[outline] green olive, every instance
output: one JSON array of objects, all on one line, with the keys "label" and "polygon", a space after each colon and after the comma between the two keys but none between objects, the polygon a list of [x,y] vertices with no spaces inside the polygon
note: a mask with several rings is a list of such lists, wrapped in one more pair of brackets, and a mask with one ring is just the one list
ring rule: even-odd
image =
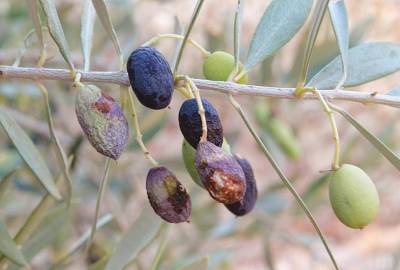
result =
[{"label": "green olive", "polygon": [[329,193],[330,200],[333,210],[340,221],[348,227],[361,229],[367,225],[374,219],[377,214],[379,206],[379,200],[378,193],[374,184],[368,175],[361,169],[353,165],[343,164],[339,169],[332,173],[330,178]]},{"label": "green olive", "polygon": [[292,159],[296,159],[300,156],[301,148],[295,136],[291,127],[285,123],[276,118],[271,118],[267,124],[269,132],[287,156]]},{"label": "green olive", "polygon": [[[199,175],[195,166],[195,162],[196,150],[185,140],[183,140],[182,147],[182,155],[185,167],[187,171],[195,183],[199,185],[201,187],[203,187],[203,185]],[[222,148],[226,153],[230,153],[230,147],[224,137]]]},{"label": "green olive", "polygon": [[[235,65],[234,57],[230,54],[220,51],[216,51],[208,56],[205,60],[203,64],[203,73],[206,79],[216,81],[224,81],[228,80],[229,76],[234,69]],[[248,79],[248,75],[244,74],[240,79],[238,79],[237,83],[243,84],[247,83]],[[240,62],[239,71],[240,73],[243,69],[243,66]]]}]

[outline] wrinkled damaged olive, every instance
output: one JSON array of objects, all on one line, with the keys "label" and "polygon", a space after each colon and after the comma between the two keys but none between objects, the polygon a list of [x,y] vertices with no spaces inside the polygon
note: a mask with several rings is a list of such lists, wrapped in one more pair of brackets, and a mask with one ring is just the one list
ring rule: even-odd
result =
[{"label": "wrinkled damaged olive", "polygon": [[162,166],[156,167],[149,170],[146,181],[146,188],[149,201],[156,214],[166,221],[172,223],[179,223],[189,221],[191,213],[191,200],[185,188],[177,179],[175,175],[166,168]]},{"label": "wrinkled damaged olive", "polygon": [[[199,185],[200,187],[204,188],[199,175],[195,166],[195,162],[196,150],[184,139],[182,143],[182,155],[185,167],[187,171],[195,183]],[[226,140],[224,139],[223,141],[222,148],[226,153],[230,154],[230,147]]]},{"label": "wrinkled damaged olive", "polygon": [[154,48],[150,47],[139,47],[129,56],[127,64],[127,70],[131,86],[139,101],[145,106],[152,109],[162,109],[167,107],[171,101],[174,88],[174,81],[171,69],[165,57],[158,51]]},{"label": "wrinkled damaged olive", "polygon": [[[207,56],[203,64],[203,73],[206,79],[216,81],[224,81],[228,80],[231,73],[234,70],[235,66],[234,56],[225,52],[221,51],[217,51]],[[237,82],[243,84],[247,83],[248,79],[248,75],[244,74]],[[240,62],[239,69],[239,74],[243,70],[243,66]]]},{"label": "wrinkled damaged olive", "polygon": [[129,132],[128,122],[124,115],[120,106],[113,98],[102,92],[98,87],[91,85],[84,85],[80,87],[77,95],[75,105],[75,109],[79,124],[93,147],[100,153],[112,159],[117,160],[121,155],[128,142]]},{"label": "wrinkled damaged olive", "polygon": [[335,213],[339,220],[348,227],[361,229],[370,223],[374,219],[377,214],[379,206],[379,198],[378,193],[374,184],[368,175],[361,169],[353,165],[347,164],[343,164],[339,169],[332,173],[330,178],[329,193],[330,202]]},{"label": "wrinkled damaged olive", "polygon": [[[201,119],[198,110],[196,99],[189,99],[184,102],[181,107],[179,113],[179,123],[180,129],[183,135],[186,140],[192,147],[196,148],[200,140],[202,133],[202,128]],[[207,140],[220,147],[223,142],[223,129],[217,111],[208,100],[202,97],[202,102],[205,112],[206,121],[207,125]]]},{"label": "wrinkled damaged olive", "polygon": [[252,211],[255,205],[257,198],[258,193],[257,188],[256,182],[252,168],[250,163],[246,159],[235,156],[236,159],[243,170],[246,180],[246,190],[242,201],[231,204],[225,204],[226,208],[232,213],[237,216],[242,216],[247,214]]},{"label": "wrinkled damaged olive", "polygon": [[204,186],[212,197],[217,201],[226,204],[230,204],[242,201],[246,188],[246,181],[244,173],[241,167],[235,158],[231,155],[226,153],[220,148],[211,143],[206,141],[207,142],[200,142],[197,148],[195,164],[197,171]]}]

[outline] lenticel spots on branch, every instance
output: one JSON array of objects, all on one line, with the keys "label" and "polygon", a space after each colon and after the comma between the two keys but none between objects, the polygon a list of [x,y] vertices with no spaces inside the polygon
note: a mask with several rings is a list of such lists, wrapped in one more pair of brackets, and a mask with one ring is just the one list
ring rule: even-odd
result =
[{"label": "lenticel spots on branch", "polygon": [[139,101],[145,106],[152,109],[156,109],[156,110],[165,108],[170,104],[174,88],[174,81],[172,72],[168,63],[164,56],[154,48],[150,47],[139,47],[131,53],[128,59],[127,66],[127,70],[131,86]]}]

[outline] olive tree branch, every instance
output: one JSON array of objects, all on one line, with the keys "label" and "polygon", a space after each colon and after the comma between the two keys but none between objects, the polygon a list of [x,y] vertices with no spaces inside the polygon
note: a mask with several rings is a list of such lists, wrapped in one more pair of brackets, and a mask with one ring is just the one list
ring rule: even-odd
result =
[{"label": "olive tree branch", "polygon": [[[264,86],[245,85],[228,82],[221,82],[198,79],[191,79],[199,89],[214,91],[222,93],[236,95],[259,96],[286,99],[299,99],[295,95],[295,88],[270,87]],[[341,100],[369,104],[380,104],[400,108],[400,97],[381,94],[377,94],[377,91],[368,92],[337,90],[320,90],[321,95],[326,99],[330,101],[337,100]],[[4,66],[0,66],[0,79],[8,79],[15,78],[35,80],[48,80],[67,81],[72,82],[70,71],[65,69],[31,68]],[[90,72],[78,71],[81,75],[81,82],[106,83],[129,86],[129,81],[127,73],[123,71],[110,72],[88,71]],[[319,99],[316,95],[312,93],[306,93],[300,100]]]}]

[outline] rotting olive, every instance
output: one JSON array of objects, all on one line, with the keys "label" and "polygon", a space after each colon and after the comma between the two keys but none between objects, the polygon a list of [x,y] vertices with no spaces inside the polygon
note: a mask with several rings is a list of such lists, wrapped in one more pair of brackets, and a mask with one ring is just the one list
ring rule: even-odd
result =
[{"label": "rotting olive", "polygon": [[75,109],[79,124],[93,147],[100,153],[115,160],[119,158],[127,144],[129,136],[129,129],[127,120],[124,115],[120,106],[113,98],[102,92],[98,87],[91,85],[82,85],[79,90],[76,98]]}]

